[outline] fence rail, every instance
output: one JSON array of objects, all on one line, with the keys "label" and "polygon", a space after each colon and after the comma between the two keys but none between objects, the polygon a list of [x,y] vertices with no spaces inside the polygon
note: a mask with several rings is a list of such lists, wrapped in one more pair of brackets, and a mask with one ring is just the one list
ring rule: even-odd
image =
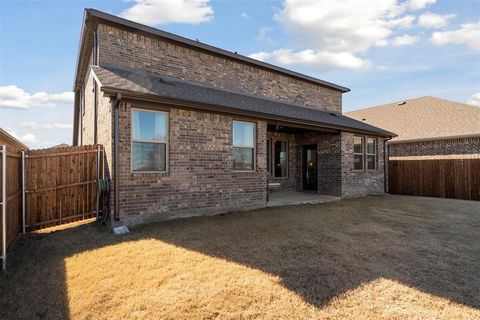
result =
[{"label": "fence rail", "polygon": [[470,158],[466,159],[434,159],[412,160],[390,160],[388,163],[388,192],[394,194],[448,198],[471,200],[480,200],[480,159],[476,158]]},{"label": "fence rail", "polygon": [[98,145],[20,151],[8,146],[2,147],[2,156],[6,154],[0,164],[1,172],[5,172],[0,188],[2,211],[2,219],[0,219],[0,229],[5,236],[0,239],[2,251],[2,268],[5,267],[7,249],[14,240],[21,227],[23,232],[92,217],[99,214],[99,195],[97,191],[97,182],[103,177],[104,165],[103,147]]}]

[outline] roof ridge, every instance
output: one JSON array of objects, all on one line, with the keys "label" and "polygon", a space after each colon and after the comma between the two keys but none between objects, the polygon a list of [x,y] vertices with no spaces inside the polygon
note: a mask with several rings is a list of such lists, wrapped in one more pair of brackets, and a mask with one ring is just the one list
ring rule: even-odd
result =
[{"label": "roof ridge", "polygon": [[477,108],[477,107],[469,104],[456,101],[448,99],[442,98],[437,97],[429,95],[425,95],[427,96],[422,96],[414,98],[406,99],[382,104],[354,110],[346,112],[343,113],[346,114],[350,114],[358,112],[361,112],[374,109],[379,109],[387,107],[394,107],[399,104],[403,102],[415,101],[419,100],[428,99],[433,99],[438,101],[447,102],[449,103],[461,105],[467,107]]}]

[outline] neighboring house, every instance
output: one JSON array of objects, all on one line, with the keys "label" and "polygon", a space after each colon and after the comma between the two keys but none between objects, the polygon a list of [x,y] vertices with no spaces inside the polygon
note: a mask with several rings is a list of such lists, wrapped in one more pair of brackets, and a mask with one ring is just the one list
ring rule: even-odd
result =
[{"label": "neighboring house", "polygon": [[480,155],[480,107],[428,96],[417,98],[344,113],[349,117],[353,118],[368,124],[381,127],[387,130],[395,132],[398,136],[389,141],[389,157],[431,157],[465,155]]},{"label": "neighboring house", "polygon": [[195,41],[88,8],[85,12],[77,64],[75,83],[74,145],[99,143],[105,146],[108,169],[113,180],[112,204],[114,218],[130,223],[191,215],[212,214],[266,205],[268,182],[279,182],[279,190],[306,191],[335,196],[357,196],[384,193],[384,140],[395,135],[391,132],[342,116],[342,95],[350,89]]},{"label": "neighboring house", "polygon": [[16,149],[23,150],[27,150],[30,148],[24,144],[14,137],[4,130],[5,129],[0,128],[0,145],[6,144]]}]

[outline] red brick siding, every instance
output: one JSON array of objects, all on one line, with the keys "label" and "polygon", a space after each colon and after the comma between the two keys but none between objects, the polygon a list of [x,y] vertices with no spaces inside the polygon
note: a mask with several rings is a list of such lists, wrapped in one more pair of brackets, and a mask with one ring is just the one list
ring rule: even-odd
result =
[{"label": "red brick siding", "polygon": [[145,107],[137,103],[122,103],[120,117],[120,171],[119,176],[120,192],[120,217],[129,223],[145,220],[159,220],[175,216],[218,213],[233,210],[239,210],[245,207],[264,206],[266,199],[266,163],[265,158],[266,122],[242,118],[241,120],[256,122],[257,143],[256,148],[256,170],[252,172],[235,172],[232,168],[232,121],[236,119],[231,116],[195,111],[169,108],[169,165],[167,173],[131,173],[131,107]]},{"label": "red brick siding", "polygon": [[218,55],[169,41],[150,35],[139,34],[121,27],[99,24],[97,29],[99,45],[99,58],[100,64],[107,63],[164,74],[179,78],[202,82],[229,89],[267,97],[317,108],[341,112],[342,96],[341,92],[318,84],[258,67],[241,61]]},{"label": "red brick siding", "polygon": [[377,137],[377,170],[367,170],[365,165],[363,171],[357,171],[353,170],[353,161],[354,157],[353,152],[353,146],[354,134],[350,133],[342,132],[342,145],[341,149],[342,155],[342,197],[351,197],[362,196],[372,194],[384,194],[384,169],[383,146],[383,139]]},{"label": "red brick siding", "polygon": [[480,136],[475,138],[452,139],[444,140],[429,141],[405,143],[389,143],[389,156],[392,157],[418,156],[439,155],[447,155],[476,154],[480,154]]}]

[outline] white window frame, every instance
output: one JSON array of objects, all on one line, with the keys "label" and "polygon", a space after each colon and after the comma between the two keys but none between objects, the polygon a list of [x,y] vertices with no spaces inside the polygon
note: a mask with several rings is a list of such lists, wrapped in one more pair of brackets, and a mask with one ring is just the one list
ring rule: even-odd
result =
[{"label": "white window frame", "polygon": [[[131,139],[130,152],[131,159],[130,163],[131,167],[131,173],[137,174],[160,173],[169,173],[169,113],[165,111],[154,110],[141,108],[131,108],[130,119],[130,128],[131,126],[130,135]],[[166,115],[166,136],[165,141],[137,140],[133,138],[133,127],[132,123],[133,119],[133,113],[136,111],[156,113],[161,113]],[[148,143],[165,144],[165,170],[145,171],[137,170],[133,170],[133,142]]]},{"label": "white window frame", "polygon": [[[289,178],[289,143],[288,139],[276,139],[273,144],[272,147],[273,152],[273,156],[272,160],[274,165],[272,167],[272,175],[274,178],[283,179]],[[275,143],[278,141],[287,143],[286,144],[286,176],[276,176],[275,172],[276,164],[276,152]]]},{"label": "white window frame", "polygon": [[[377,158],[378,150],[378,142],[376,138],[372,137],[366,137],[365,150],[366,155],[365,160],[365,167],[367,171],[374,171],[378,170]],[[368,153],[368,142],[369,140],[373,140],[375,144],[375,153]],[[368,166],[368,157],[370,156],[374,156],[374,169],[369,169]]]},{"label": "white window frame", "polygon": [[[353,170],[358,172],[363,171],[365,171],[365,165],[366,167],[365,158],[365,145],[366,147],[365,141],[366,141],[364,136],[354,135],[353,140]],[[362,140],[362,148],[361,152],[355,152],[355,138],[361,138]],[[360,169],[355,169],[355,156],[357,155],[361,155],[362,157],[362,162],[361,160],[362,166],[362,168]]]},{"label": "white window frame", "polygon": [[[232,145],[232,167],[233,171],[238,172],[256,172],[256,147],[257,143],[256,134],[256,127],[257,127],[255,122],[250,122],[244,121],[234,120],[231,127],[232,129],[232,139],[231,137]],[[241,123],[251,125],[253,126],[253,148],[249,146],[236,146],[234,143],[234,127],[235,123]],[[253,168],[250,170],[238,170],[234,168],[233,167],[233,153],[235,148],[253,149]]]}]

